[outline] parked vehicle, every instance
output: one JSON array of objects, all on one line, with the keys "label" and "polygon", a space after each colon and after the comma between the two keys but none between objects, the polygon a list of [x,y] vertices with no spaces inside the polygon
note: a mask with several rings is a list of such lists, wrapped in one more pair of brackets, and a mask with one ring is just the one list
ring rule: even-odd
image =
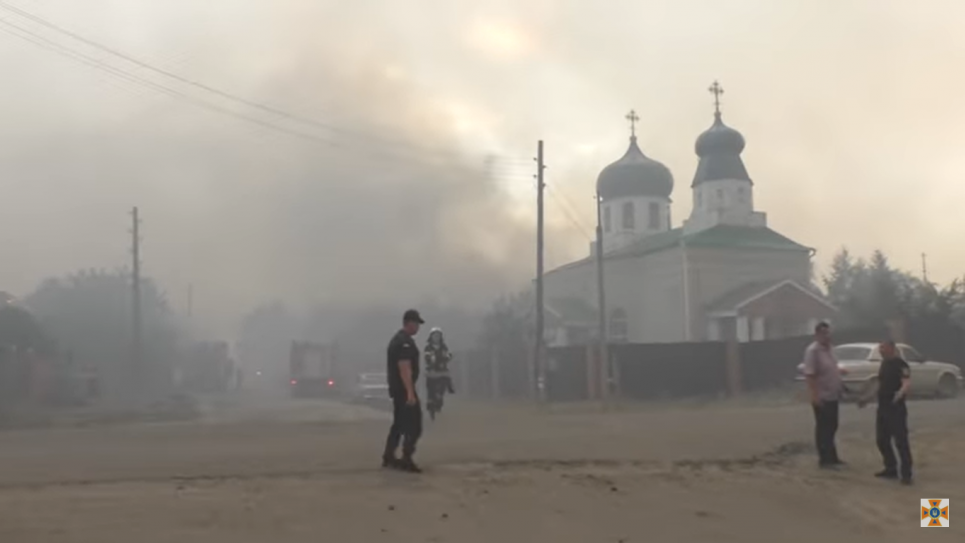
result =
[{"label": "parked vehicle", "polygon": [[[963,376],[961,368],[952,364],[927,360],[912,346],[905,344],[897,344],[901,356],[908,363],[911,370],[911,383],[910,395],[914,397],[926,397],[955,398],[963,386]],[[853,400],[877,384],[878,373],[881,357],[877,343],[852,343],[835,346],[834,353],[839,365],[848,372],[842,377],[846,388],[845,400]],[[799,364],[797,381],[804,381],[803,364]]]},{"label": "parked vehicle", "polygon": [[290,389],[293,397],[333,397],[338,395],[341,386],[338,381],[337,350],[335,344],[324,344],[296,341],[292,343],[290,354]]},{"label": "parked vehicle", "polygon": [[355,401],[365,402],[386,400],[389,398],[387,378],[387,374],[383,372],[379,373],[362,373],[358,375],[357,381],[353,395]]},{"label": "parked vehicle", "polygon": [[222,393],[229,389],[235,374],[235,364],[230,352],[229,343],[222,341],[200,341],[191,346],[179,367],[174,368],[172,380],[190,392],[197,393]]}]

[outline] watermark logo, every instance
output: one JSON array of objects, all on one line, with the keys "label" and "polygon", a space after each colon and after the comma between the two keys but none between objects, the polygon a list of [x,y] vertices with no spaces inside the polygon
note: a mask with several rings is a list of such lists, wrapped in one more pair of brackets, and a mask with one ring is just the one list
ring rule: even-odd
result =
[{"label": "watermark logo", "polygon": [[921,527],[949,527],[949,499],[921,499]]}]

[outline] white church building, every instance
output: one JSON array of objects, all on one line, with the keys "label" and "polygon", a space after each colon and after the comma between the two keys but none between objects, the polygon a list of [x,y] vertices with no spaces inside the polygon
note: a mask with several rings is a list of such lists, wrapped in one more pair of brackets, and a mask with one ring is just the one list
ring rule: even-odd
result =
[{"label": "white church building", "polygon": [[[818,320],[832,320],[836,311],[811,283],[810,273],[813,250],[768,228],[766,214],[754,208],[754,184],[740,156],[746,144],[743,135],[723,123],[718,102],[712,126],[697,137],[695,148],[699,161],[691,185],[692,211],[681,226],[673,227],[670,204],[675,180],[667,167],[643,154],[632,131],[626,154],[599,173],[597,188],[600,197],[608,335],[611,341],[640,343],[727,340],[751,341],[809,334]],[[596,242],[587,257],[547,272],[544,277],[548,345],[582,344],[596,336],[598,328]],[[722,92],[716,82],[711,90],[717,95]],[[637,120],[631,111],[630,122]]]}]

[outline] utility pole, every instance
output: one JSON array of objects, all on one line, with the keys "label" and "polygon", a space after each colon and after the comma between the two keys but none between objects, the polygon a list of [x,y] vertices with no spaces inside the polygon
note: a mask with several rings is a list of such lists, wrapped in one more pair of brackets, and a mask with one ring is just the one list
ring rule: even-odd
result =
[{"label": "utility pole", "polygon": [[608,347],[605,288],[603,255],[604,251],[603,238],[602,209],[602,198],[597,191],[596,196],[597,226],[596,231],[596,254],[598,290],[598,353],[600,369],[603,399],[609,399],[610,373]]},{"label": "utility pole", "polygon": [[927,261],[927,257],[926,253],[921,253],[922,265],[922,272],[924,283],[928,283]]},{"label": "utility pole", "polygon": [[132,273],[132,376],[136,384],[139,379],[142,368],[142,322],[141,289],[140,232],[140,220],[138,207],[134,207],[132,211],[133,226],[131,231],[132,235],[132,256],[133,260]]},{"label": "utility pole", "polygon": [[544,169],[545,171],[543,141],[539,139],[536,159],[537,165],[537,220],[536,302],[534,352],[534,363],[537,376],[537,397],[541,402],[546,400],[546,371],[544,357],[544,310],[543,287],[544,259]]}]

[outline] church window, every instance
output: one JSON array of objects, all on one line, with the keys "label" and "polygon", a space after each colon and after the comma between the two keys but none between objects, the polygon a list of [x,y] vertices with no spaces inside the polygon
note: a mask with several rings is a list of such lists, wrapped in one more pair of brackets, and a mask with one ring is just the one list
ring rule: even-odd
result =
[{"label": "church window", "polygon": [[634,215],[635,211],[633,202],[626,202],[623,204],[622,215],[622,223],[623,229],[627,230],[631,230],[635,229],[635,219]]},{"label": "church window", "polygon": [[611,232],[611,209],[609,205],[604,207],[603,214],[604,232]]},{"label": "church window", "polygon": [[649,228],[655,230],[660,228],[660,205],[656,202],[650,202],[648,212],[648,224]]},{"label": "church window", "polygon": [[703,207],[702,196],[702,190],[698,189],[696,195],[696,205],[698,209],[699,209]]},{"label": "church window", "polygon": [[725,195],[723,189],[717,189],[716,193],[717,195],[717,199],[718,205],[724,205],[725,203]]},{"label": "church window", "polygon": [[738,187],[737,191],[738,197],[738,201],[741,203],[746,203],[747,200],[745,188],[743,187]]},{"label": "church window", "polygon": [[627,315],[624,309],[620,308],[615,308],[610,314],[608,335],[611,342],[628,342],[628,322]]}]

